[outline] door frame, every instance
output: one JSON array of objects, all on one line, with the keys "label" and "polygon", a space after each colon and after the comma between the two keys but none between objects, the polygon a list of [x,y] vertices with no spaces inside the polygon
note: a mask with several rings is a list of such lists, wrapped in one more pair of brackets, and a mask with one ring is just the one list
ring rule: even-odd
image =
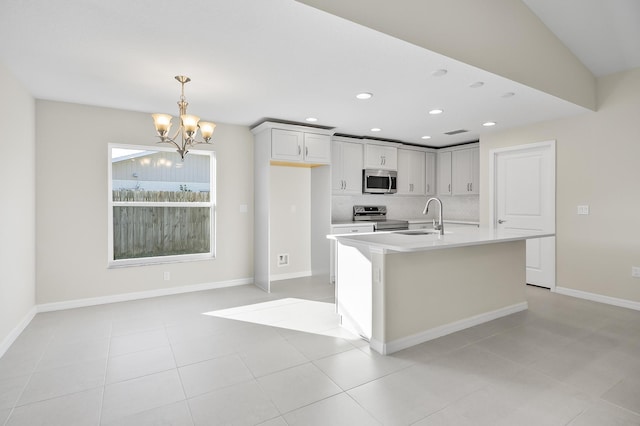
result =
[{"label": "door frame", "polygon": [[[497,159],[500,154],[509,153],[515,153],[534,150],[538,148],[545,149],[549,149],[551,158],[553,165],[550,169],[551,177],[553,184],[553,190],[550,201],[552,205],[553,217],[552,228],[547,231],[555,233],[556,221],[556,198],[557,194],[556,169],[556,140],[547,140],[547,141],[509,146],[501,148],[497,148],[489,150],[489,174],[490,178],[489,193],[489,228],[493,230],[497,229],[497,197],[496,199],[498,181],[497,178]],[[557,269],[557,250],[555,250],[554,257],[554,279],[550,290],[555,292],[556,282],[555,276]]]}]

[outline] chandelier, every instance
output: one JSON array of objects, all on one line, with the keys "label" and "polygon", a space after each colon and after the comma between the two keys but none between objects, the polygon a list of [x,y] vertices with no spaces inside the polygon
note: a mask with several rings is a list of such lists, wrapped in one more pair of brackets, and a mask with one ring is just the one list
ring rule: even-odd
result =
[{"label": "chandelier", "polygon": [[[201,121],[198,116],[187,114],[187,108],[188,104],[184,95],[184,85],[192,80],[188,77],[180,75],[174,77],[181,85],[181,95],[178,104],[179,108],[180,126],[172,137],[169,135],[172,116],[168,114],[152,114],[156,131],[160,140],[158,143],[171,143],[175,146],[183,161],[185,156],[188,152],[189,148],[195,145],[204,143],[209,144],[216,125],[215,123]],[[203,140],[196,139],[198,129],[200,129],[200,133]]]}]

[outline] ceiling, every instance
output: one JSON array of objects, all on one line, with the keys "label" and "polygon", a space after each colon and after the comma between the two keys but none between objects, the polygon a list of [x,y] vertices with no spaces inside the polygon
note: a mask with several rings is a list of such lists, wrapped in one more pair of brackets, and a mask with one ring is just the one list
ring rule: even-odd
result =
[{"label": "ceiling", "polygon": [[[493,120],[500,129],[583,113],[587,110],[569,102],[290,0],[185,0],[179,3],[167,0],[67,0],[63,9],[58,3],[44,0],[3,0],[0,21],[0,60],[36,98],[70,102],[144,112],[163,112],[176,115],[180,86],[172,77],[181,73],[193,79],[184,89],[191,113],[216,122],[251,126],[268,117],[303,123],[307,117],[317,117],[316,125],[332,127],[339,133],[396,140],[436,147],[477,140],[482,132],[492,131],[481,124]],[[630,0],[523,0],[530,8],[596,76],[640,66],[640,1]],[[354,97],[359,92],[371,92],[374,96],[365,102]],[[429,109],[442,108],[444,113],[430,116]],[[468,131],[452,136],[443,133],[457,130]],[[434,70],[447,70],[446,75],[436,76]],[[480,88],[469,87],[476,82],[484,83]]]}]

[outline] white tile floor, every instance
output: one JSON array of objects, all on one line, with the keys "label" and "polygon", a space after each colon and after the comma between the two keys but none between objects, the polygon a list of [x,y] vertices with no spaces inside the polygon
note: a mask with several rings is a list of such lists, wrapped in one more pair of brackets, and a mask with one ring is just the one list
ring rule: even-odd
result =
[{"label": "white tile floor", "polygon": [[640,425],[640,312],[623,309],[557,295],[538,288],[527,288],[529,310],[438,339],[384,358],[370,351],[366,344],[336,327],[337,319],[319,303],[298,303],[301,299],[332,303],[334,289],[323,280],[303,279],[274,283],[274,292],[266,294],[252,285],[57,312],[38,314],[0,361],[0,425],[257,425],[528,425]]}]

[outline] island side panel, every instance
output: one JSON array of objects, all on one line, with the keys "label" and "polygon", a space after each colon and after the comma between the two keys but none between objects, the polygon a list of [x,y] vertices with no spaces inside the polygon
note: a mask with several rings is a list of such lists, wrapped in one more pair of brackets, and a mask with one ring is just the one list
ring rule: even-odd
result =
[{"label": "island side panel", "polygon": [[374,289],[373,295],[384,294],[384,334],[372,332],[387,348],[388,353],[447,333],[447,325],[452,325],[452,330],[464,328],[465,319],[478,324],[478,315],[482,323],[482,314],[493,313],[502,317],[509,308],[517,310],[526,309],[526,246],[524,241],[519,241],[407,253],[389,253],[384,256],[383,271],[383,282],[373,284],[381,285],[383,289]]},{"label": "island side panel", "polygon": [[367,245],[343,245],[338,241],[336,245],[336,254],[337,258],[335,275],[336,281],[336,311],[341,317],[342,326],[354,333],[368,340],[371,338],[372,328],[372,266],[371,253]]}]

